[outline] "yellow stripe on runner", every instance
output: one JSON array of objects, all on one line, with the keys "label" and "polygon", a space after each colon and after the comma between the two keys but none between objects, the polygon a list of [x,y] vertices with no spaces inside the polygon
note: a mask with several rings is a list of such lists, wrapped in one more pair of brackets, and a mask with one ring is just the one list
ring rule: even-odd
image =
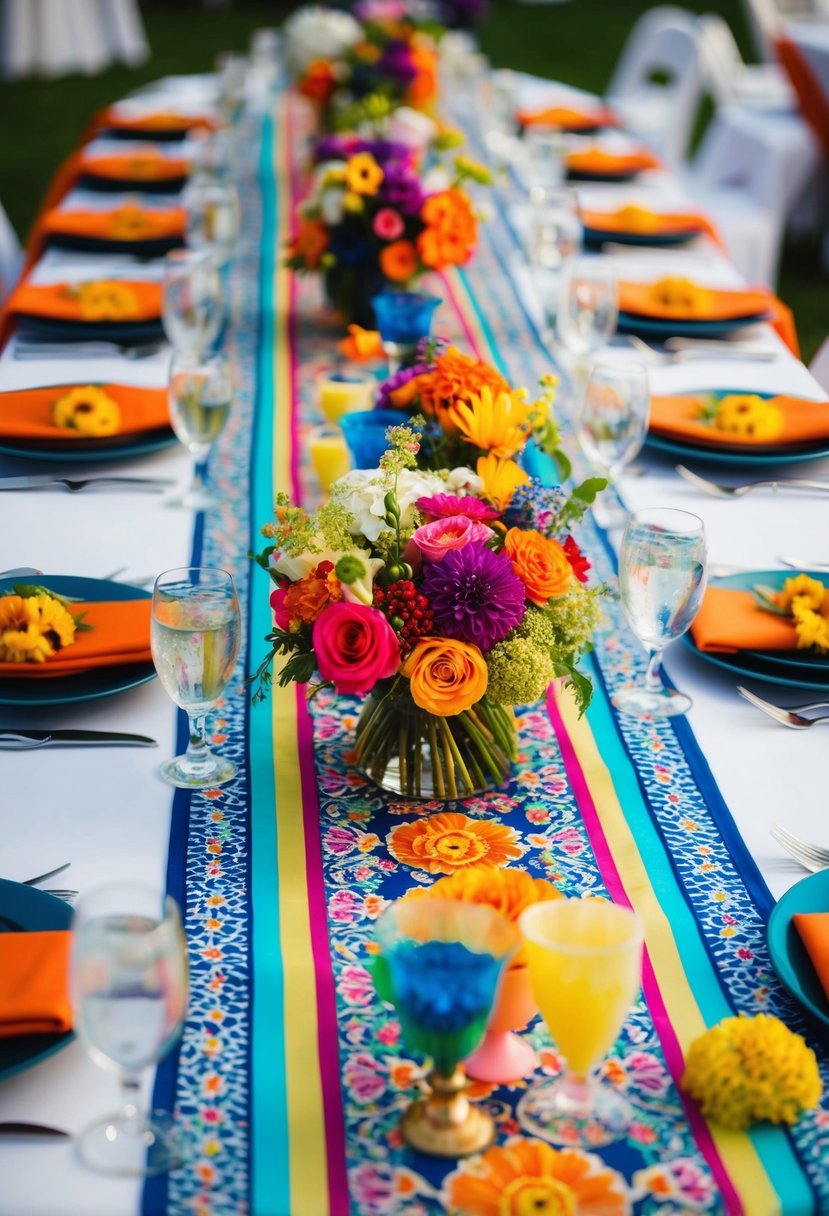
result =
[{"label": "yellow stripe on runner", "polygon": [[[586,716],[579,719],[574,699],[566,695],[557,699],[558,708],[592,796],[605,836],[613,842],[612,853],[620,878],[633,907],[643,922],[648,952],[666,1009],[684,1055],[693,1039],[706,1028],[680,957],[670,923],[660,905],[623,812],[610,774],[602,759]],[[779,1199],[748,1134],[727,1131],[710,1124],[709,1128],[718,1153],[743,1203],[746,1216],[775,1216],[780,1210]]]}]

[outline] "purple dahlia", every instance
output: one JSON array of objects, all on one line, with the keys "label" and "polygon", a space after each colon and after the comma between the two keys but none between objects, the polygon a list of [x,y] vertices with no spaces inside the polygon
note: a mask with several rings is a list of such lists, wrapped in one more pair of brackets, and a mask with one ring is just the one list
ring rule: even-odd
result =
[{"label": "purple dahlia", "polygon": [[424,197],[420,181],[414,172],[405,164],[399,161],[390,161],[384,168],[384,178],[377,196],[378,200],[396,207],[406,215],[415,215],[419,213]]},{"label": "purple dahlia", "polygon": [[526,609],[524,585],[514,573],[508,556],[504,553],[496,554],[478,541],[447,553],[440,562],[425,567],[421,591],[428,600],[433,613],[435,634],[477,645],[485,654],[523,620]]}]

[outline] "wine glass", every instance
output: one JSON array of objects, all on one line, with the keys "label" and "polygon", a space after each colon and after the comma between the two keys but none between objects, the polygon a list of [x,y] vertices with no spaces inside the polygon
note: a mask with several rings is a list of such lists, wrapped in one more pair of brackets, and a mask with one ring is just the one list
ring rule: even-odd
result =
[{"label": "wine glass", "polygon": [[534,285],[545,323],[547,339],[554,333],[562,288],[563,272],[567,263],[581,251],[582,226],[575,194],[570,191],[545,188],[537,191],[533,205],[530,210],[529,255]]},{"label": "wine glass", "polygon": [[[650,405],[650,398],[647,371],[643,365],[634,362],[615,364],[600,362],[591,368],[585,390],[576,411],[575,432],[580,445],[591,464],[613,483],[641,449],[647,433]],[[601,526],[608,527],[627,520],[626,512],[603,504],[599,510],[594,509],[594,515]]]},{"label": "wine glass", "polygon": [[165,261],[163,291],[163,322],[166,335],[174,350],[199,355],[208,349],[218,337],[223,321],[223,301],[221,280],[218,268],[208,252],[180,249],[167,253]]},{"label": "wine glass", "polygon": [[93,1123],[78,1137],[77,1148],[83,1162],[98,1172],[121,1176],[149,1176],[168,1171],[184,1159],[183,1147],[168,1118],[142,1109],[141,1074],[168,1052],[180,1034],[187,1006],[188,972],[186,945],[177,903],[153,888],[131,883],[119,883],[93,889],[83,896],[74,914],[70,977],[75,1032],[95,1062],[118,1073],[122,1093],[120,1110]]},{"label": "wine glass", "polygon": [[532,204],[543,204],[548,195],[562,191],[565,175],[565,166],[564,159],[566,148],[563,137],[559,131],[529,131],[524,135],[522,148],[521,169],[528,190],[529,200]]},{"label": "wine glass", "polygon": [[650,653],[643,687],[622,689],[614,698],[614,703],[621,711],[638,716],[667,717],[685,713],[693,704],[688,696],[663,685],[660,677],[662,652],[667,643],[685,633],[693,621],[701,605],[706,583],[706,543],[703,523],[697,516],[684,511],[661,508],[637,512],[629,518],[621,545],[619,567],[621,601],[629,626]]},{"label": "wine glass", "polygon": [[173,569],[156,578],[153,594],[151,629],[151,649],[156,670],[167,693],[189,717],[189,740],[186,753],[164,764],[160,771],[164,780],[175,786],[192,789],[212,788],[228,782],[237,772],[237,764],[212,752],[205,741],[205,717],[219,700],[233,672],[241,644],[241,621],[239,605],[232,576],[224,570],[202,567]]},{"label": "wine glass", "polygon": [[566,1064],[563,1075],[530,1088],[519,1104],[518,1113],[522,1126],[544,1139],[571,1144],[576,1140],[592,1148],[622,1136],[632,1116],[628,1102],[617,1092],[591,1074],[614,1043],[640,986],[643,936],[639,920],[630,909],[597,898],[556,900],[534,904],[523,912],[518,923],[523,935],[533,991],[543,1018]]},{"label": "wine glass", "polygon": [[618,312],[616,280],[609,262],[599,258],[578,257],[570,260],[564,267],[557,322],[558,335],[565,347],[571,354],[580,357],[594,353],[603,346],[614,333]]},{"label": "wine glass", "polygon": [[233,256],[240,229],[240,205],[236,188],[231,182],[202,174],[198,174],[190,179],[181,196],[181,200],[186,212],[186,241],[190,248],[211,254],[216,263],[220,268],[225,266]]},{"label": "wine glass", "polygon": [[193,482],[184,497],[170,504],[200,511],[210,510],[216,505],[205,485],[206,468],[210,449],[227,421],[233,400],[233,367],[228,357],[220,353],[203,356],[175,352],[171,361],[168,388],[168,403],[171,424],[178,438],[192,454],[196,462]]}]

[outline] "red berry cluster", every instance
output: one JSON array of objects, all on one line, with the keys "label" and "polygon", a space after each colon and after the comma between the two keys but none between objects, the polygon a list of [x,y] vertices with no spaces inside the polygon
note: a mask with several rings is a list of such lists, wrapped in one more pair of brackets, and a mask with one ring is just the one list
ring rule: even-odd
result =
[{"label": "red berry cluster", "polygon": [[430,635],[434,627],[433,615],[426,597],[418,593],[412,580],[403,579],[392,583],[386,588],[375,586],[374,593],[374,606],[384,612],[400,637],[404,650],[409,649],[419,637]]}]

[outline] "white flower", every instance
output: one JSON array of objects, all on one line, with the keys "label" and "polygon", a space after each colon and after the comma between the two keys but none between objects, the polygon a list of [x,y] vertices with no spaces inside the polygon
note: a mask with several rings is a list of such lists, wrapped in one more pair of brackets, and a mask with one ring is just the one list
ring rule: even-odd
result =
[{"label": "white flower", "polygon": [[335,568],[340,560],[345,557],[355,559],[362,565],[363,573],[349,583],[340,582],[344,598],[348,602],[371,605],[373,596],[373,581],[386,563],[381,559],[371,557],[364,549],[356,548],[345,551],[326,548],[322,542],[321,537],[316,536],[314,551],[308,550],[299,555],[283,554],[271,562],[274,569],[295,583],[306,577],[322,562],[330,562]]},{"label": "white flower", "polygon": [[342,221],[344,209],[343,204],[345,192],[342,187],[337,186],[325,190],[319,200],[320,211],[324,222],[330,227],[335,227]]},{"label": "white flower", "polygon": [[483,486],[482,479],[471,469],[467,467],[457,467],[449,472],[446,480],[445,493],[461,496],[480,496]]},{"label": "white flower", "polygon": [[[333,484],[331,496],[344,506],[355,521],[351,534],[364,536],[372,544],[388,526],[385,522],[386,509],[384,499],[388,489],[388,476],[380,469],[353,470]],[[405,529],[414,524],[414,504],[419,497],[432,495],[441,491],[444,486],[443,479],[435,473],[407,470],[402,470],[398,477],[397,498],[401,513],[401,526]]]},{"label": "white flower", "polygon": [[400,106],[389,118],[387,129],[387,138],[392,141],[401,143],[423,154],[437,134],[437,124],[425,114],[406,106]]},{"label": "white flower", "polygon": [[423,192],[426,196],[447,190],[451,185],[451,178],[446,168],[442,165],[437,165],[427,172],[424,176],[422,182],[422,188]]},{"label": "white flower", "polygon": [[337,61],[356,43],[362,38],[362,28],[351,14],[321,6],[306,6],[294,13],[283,26],[286,60],[290,70],[297,76],[302,75],[315,60]]}]

